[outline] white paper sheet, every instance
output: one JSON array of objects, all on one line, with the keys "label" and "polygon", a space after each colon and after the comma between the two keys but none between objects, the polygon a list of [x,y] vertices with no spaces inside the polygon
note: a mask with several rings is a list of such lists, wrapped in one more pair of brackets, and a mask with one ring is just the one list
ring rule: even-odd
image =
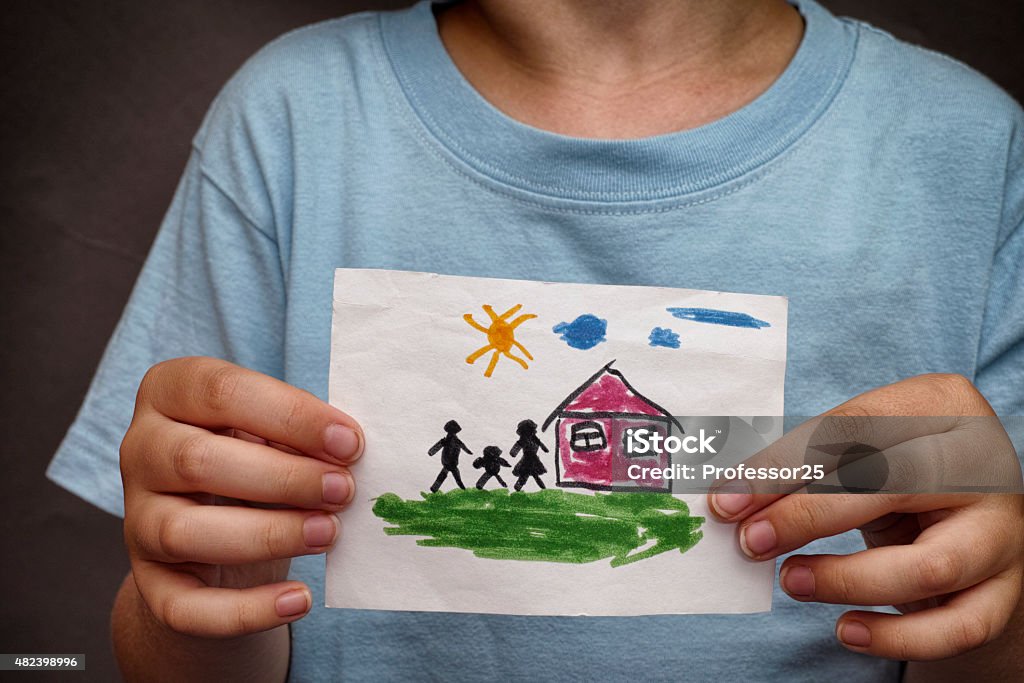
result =
[{"label": "white paper sheet", "polygon": [[[567,465],[584,461],[588,453],[568,451],[588,444],[585,432],[556,456],[558,424],[557,410],[569,396],[608,365],[634,392],[673,415],[782,415],[788,302],[780,297],[662,288],[570,284],[460,277],[399,271],[338,269],[335,280],[329,401],[358,419],[366,434],[365,455],[353,468],[358,490],[353,504],[339,515],[343,532],[327,560],[326,601],[328,607],[544,615],[619,615],[756,612],[770,610],[774,563],[749,562],[737,547],[734,527],[713,520],[701,495],[674,496],[688,505],[691,516],[703,517],[700,541],[684,552],[675,549],[613,567],[611,556],[589,561],[551,561],[548,548],[539,559],[494,559],[473,554],[479,543],[487,544],[487,529],[467,548],[424,545],[432,536],[386,534],[394,525],[373,512],[384,494],[419,506],[442,467],[442,452],[430,457],[427,450],[446,435],[444,424],[455,419],[462,428],[457,436],[474,454],[462,454],[458,466],[464,483],[471,490],[484,470],[472,467],[486,446],[498,446],[505,461],[515,466],[524,455],[510,457],[520,420],[536,421],[538,438],[550,451],[537,454],[548,471],[540,477],[549,490],[564,490],[564,495],[603,496],[605,492],[557,486],[556,457],[578,457]],[[491,305],[498,316],[519,305],[505,322],[530,314],[511,331],[519,345],[510,348],[529,368],[502,354],[487,377],[492,350],[470,363],[466,359],[490,340],[463,317],[468,314],[485,329],[492,323],[482,306]],[[746,327],[694,321],[692,312],[669,313],[678,308],[724,311],[746,315],[757,324]],[[605,340],[585,349],[589,342],[587,321],[572,325],[583,314],[606,321]],[[532,479],[505,500],[530,501],[539,489]],[[438,495],[462,496],[450,474]],[[517,479],[509,467],[499,473],[510,489]],[[663,328],[655,337],[670,346],[651,346],[653,328]],[[485,488],[498,492],[502,487],[492,478]],[[556,416],[546,430],[540,428],[553,412]]]}]

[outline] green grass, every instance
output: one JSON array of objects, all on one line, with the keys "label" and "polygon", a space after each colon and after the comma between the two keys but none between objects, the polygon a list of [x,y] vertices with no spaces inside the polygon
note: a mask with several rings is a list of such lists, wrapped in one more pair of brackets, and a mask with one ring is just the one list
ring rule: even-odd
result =
[{"label": "green grass", "polygon": [[480,558],[575,563],[589,563],[610,557],[613,568],[675,550],[682,553],[694,546],[703,536],[699,529],[705,518],[691,516],[685,503],[666,493],[599,493],[593,495],[550,489],[528,493],[510,493],[504,489],[484,490],[469,489],[437,493],[423,493],[422,499],[404,500],[391,492],[376,498],[373,513],[391,525],[384,528],[386,535],[424,536],[417,543],[422,546],[468,549]]}]

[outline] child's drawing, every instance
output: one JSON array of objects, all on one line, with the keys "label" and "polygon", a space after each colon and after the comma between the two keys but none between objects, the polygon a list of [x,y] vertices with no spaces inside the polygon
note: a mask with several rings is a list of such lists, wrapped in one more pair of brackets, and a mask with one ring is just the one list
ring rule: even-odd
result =
[{"label": "child's drawing", "polygon": [[474,468],[484,470],[483,475],[477,480],[476,487],[479,490],[483,490],[486,484],[493,476],[501,486],[507,488],[507,483],[500,477],[500,471],[502,467],[511,467],[510,463],[501,457],[502,450],[496,446],[486,446],[483,451],[483,455],[475,460],[473,463]]},{"label": "child's drawing", "polygon": [[437,548],[457,548],[471,551],[477,558],[579,564],[609,559],[612,567],[627,565],[674,550],[684,554],[701,540],[704,518],[691,515],[687,504],[669,494],[639,495],[626,493],[582,494],[553,489],[530,493],[508,493],[506,489],[470,490],[424,495],[422,499],[404,500],[392,493],[382,494],[374,503],[372,512],[390,525],[383,530],[389,536],[421,536],[416,545]]},{"label": "child's drawing", "polygon": [[704,323],[736,327],[759,329],[772,326],[767,322],[754,317],[746,313],[714,309],[694,307],[671,307],[666,310],[678,319]]},{"label": "child's drawing", "polygon": [[463,317],[467,323],[487,336],[488,344],[478,349],[466,358],[466,363],[473,364],[481,357],[489,352],[493,352],[487,368],[484,373],[484,377],[491,377],[501,354],[519,364],[524,369],[528,369],[527,361],[511,354],[513,346],[521,351],[527,360],[533,360],[533,356],[523,345],[516,340],[514,334],[517,327],[526,321],[538,317],[533,314],[523,314],[510,321],[507,319],[522,308],[522,304],[517,304],[501,315],[497,315],[490,305],[481,306],[491,320],[489,327],[485,327],[475,321],[471,313],[466,313]]},{"label": "child's drawing", "polygon": [[656,347],[661,347],[677,349],[681,346],[679,334],[668,328],[654,327],[651,332],[648,338],[649,346]]},{"label": "child's drawing", "polygon": [[766,611],[771,606],[773,572],[768,563],[749,563],[739,546],[734,526],[711,522],[702,486],[684,473],[699,458],[654,444],[698,435],[706,415],[782,415],[786,362],[786,301],[778,297],[654,287],[591,285],[361,269],[338,269],[335,278],[329,401],[359,421],[365,434],[364,456],[350,467],[358,484],[354,499],[337,514],[343,531],[327,557],[325,604],[340,608],[574,616],[605,616]]},{"label": "child's drawing", "polygon": [[558,486],[610,490],[628,490],[669,491],[668,481],[663,479],[631,479],[626,475],[630,465],[664,468],[670,465],[669,453],[642,457],[626,453],[625,439],[631,429],[644,428],[667,437],[673,433],[682,434],[682,428],[669,412],[634,389],[622,374],[609,363],[572,392],[546,419],[543,426],[545,432],[554,422],[555,452]]},{"label": "child's drawing", "polygon": [[536,437],[537,425],[533,420],[525,419],[518,424],[517,431],[519,438],[510,450],[510,456],[514,458],[521,452],[522,458],[513,470],[513,475],[518,477],[514,489],[519,492],[531,477],[535,480],[540,489],[546,488],[540,477],[548,471],[538,456],[538,450],[542,450],[547,454],[548,448]]},{"label": "child's drawing", "polygon": [[440,449],[441,455],[442,468],[430,489],[433,493],[438,490],[450,472],[461,490],[466,488],[462,482],[458,468],[460,455],[463,450],[468,454],[473,454],[456,435],[461,431],[461,427],[457,421],[451,420],[444,425],[446,436],[435,443],[428,451],[428,456],[434,456]]},{"label": "child's drawing", "polygon": [[551,329],[569,346],[574,349],[585,350],[593,348],[606,340],[607,321],[590,314],[584,314],[577,317],[571,322],[562,322],[556,325]]},{"label": "child's drawing", "polygon": [[[449,471],[463,490],[458,471],[459,453],[472,451],[458,438],[459,424],[453,420],[444,425],[447,435],[428,450],[431,456],[441,449],[443,469],[423,499],[403,500],[390,492],[377,500],[373,512],[393,526],[384,527],[385,534],[425,536],[419,546],[464,548],[483,558],[562,562],[590,562],[610,556],[615,567],[674,549],[684,552],[700,541],[702,518],[690,516],[686,505],[669,496],[637,496],[641,493],[669,493],[668,480],[631,479],[625,474],[630,464],[664,468],[670,464],[669,454],[639,457],[626,453],[625,440],[628,430],[640,427],[667,436],[683,429],[667,411],[637,392],[610,362],[579,386],[548,416],[543,429],[554,423],[557,486],[616,491],[599,497],[563,492],[547,492],[541,476],[548,471],[539,454],[550,452],[537,435],[538,424],[529,418],[519,422],[509,456],[520,457],[512,472],[517,478],[511,498],[504,489],[483,491],[491,477],[507,488],[499,473],[502,466],[509,466],[497,446],[487,446],[472,465],[485,471],[475,486],[481,493],[437,492]],[[520,493],[531,477],[541,490],[528,494]],[[600,509],[601,520],[588,519]],[[632,554],[643,545],[644,552]]]}]

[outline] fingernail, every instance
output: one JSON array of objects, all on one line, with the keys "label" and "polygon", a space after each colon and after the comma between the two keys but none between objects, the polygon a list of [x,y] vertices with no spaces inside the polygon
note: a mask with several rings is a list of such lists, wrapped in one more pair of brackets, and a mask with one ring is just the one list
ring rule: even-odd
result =
[{"label": "fingernail", "polygon": [[717,493],[712,496],[712,506],[717,514],[721,517],[726,518],[734,516],[750,505],[752,499],[752,495],[748,493]]},{"label": "fingernail", "polygon": [[353,492],[353,488],[349,477],[340,473],[334,472],[329,472],[323,475],[322,482],[322,496],[324,503],[331,505],[340,505],[349,502]]},{"label": "fingernail", "polygon": [[837,632],[838,638],[845,644],[855,647],[865,648],[870,646],[871,642],[871,633],[867,626],[860,622],[856,621],[842,621],[838,627]]},{"label": "fingernail", "polygon": [[303,536],[305,544],[309,547],[316,548],[331,545],[333,542],[337,533],[337,524],[332,516],[328,515],[314,515],[307,518],[303,524]]},{"label": "fingernail", "polygon": [[811,569],[802,565],[784,568],[780,577],[780,582],[784,590],[793,597],[809,598],[813,597],[814,589],[814,577]]},{"label": "fingernail", "polygon": [[771,523],[767,520],[760,520],[747,526],[741,531],[740,540],[741,547],[746,554],[752,558],[762,556],[772,551],[777,543],[775,531]]},{"label": "fingernail", "polygon": [[324,447],[329,456],[341,461],[350,461],[356,459],[360,453],[362,445],[362,440],[359,432],[349,427],[338,424],[327,426],[324,438]]},{"label": "fingernail", "polygon": [[311,607],[311,600],[307,591],[299,589],[287,592],[281,595],[276,599],[275,608],[278,616],[283,618],[294,616],[305,613]]}]

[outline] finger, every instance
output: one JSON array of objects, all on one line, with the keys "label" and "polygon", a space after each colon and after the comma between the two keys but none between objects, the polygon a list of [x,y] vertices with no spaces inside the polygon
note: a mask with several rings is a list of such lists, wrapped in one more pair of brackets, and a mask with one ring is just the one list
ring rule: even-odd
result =
[{"label": "finger", "polygon": [[812,494],[798,493],[786,496],[766,508],[755,513],[741,522],[738,531],[741,549],[751,558],[761,560],[769,559],[801,547],[814,540],[834,535],[860,527],[891,512],[915,512],[952,507],[970,501],[970,494],[875,495],[843,494]]},{"label": "finger", "polygon": [[355,490],[354,481],[347,468],[308,458],[294,456],[268,445],[210,433],[206,430],[179,423],[174,423],[159,432],[159,438],[150,441],[152,451],[133,465],[136,477],[148,490],[169,493],[186,493],[203,492],[241,500],[311,509],[323,508],[336,510],[351,500]]},{"label": "finger", "polygon": [[309,393],[273,378],[220,360],[204,358],[187,358],[167,361],[151,368],[139,389],[140,402],[177,421],[215,430],[233,428],[297,450],[304,454],[332,462],[350,462],[361,455],[363,444],[362,432],[354,419]]},{"label": "finger", "polygon": [[[853,474],[848,478],[854,482],[864,475],[856,468],[865,468],[873,474],[878,465],[884,466],[886,475],[891,471],[901,475],[915,470],[911,466],[894,467],[892,463],[898,458],[924,462],[933,468],[937,460],[926,457],[936,442],[930,442],[909,427],[926,429],[921,420],[945,420],[945,418],[923,418],[913,421],[849,415],[824,415],[807,422],[735,467],[741,478],[718,482],[712,487],[708,501],[713,513],[723,520],[738,521],[763,509],[790,494],[807,491],[809,486],[840,492],[846,490],[841,481],[844,472]],[[756,472],[775,472],[771,478],[754,479]],[[891,478],[887,476],[885,483],[886,490]],[[931,429],[945,426],[934,424]]]},{"label": "finger", "polygon": [[154,500],[136,502],[134,514],[125,521],[131,552],[145,559],[170,563],[193,562],[209,564],[243,564],[326,552],[337,538],[339,527],[334,515],[293,510],[271,510],[227,506],[201,505],[167,496],[153,496]]},{"label": "finger", "polygon": [[231,437],[252,443],[267,445],[279,450],[296,455],[303,455],[299,451],[284,444],[267,440],[267,439],[251,434],[240,429],[232,428],[221,430],[214,432],[218,434]]},{"label": "finger", "polygon": [[[804,423],[746,460],[745,464],[752,468],[798,468],[803,465],[820,465],[826,475],[835,472],[841,460],[835,448],[871,447],[863,450],[865,457],[925,436],[945,433],[958,428],[963,429],[980,421],[957,416],[994,416],[992,409],[967,379],[958,375],[931,374],[913,377],[863,393],[823,414]],[[708,506],[714,514],[724,520],[738,520],[771,504],[783,496],[803,488],[809,482],[794,475],[790,480],[717,481],[709,493]],[[981,419],[980,424],[997,439],[1004,432],[997,420]],[[910,416],[915,419],[896,419]]]},{"label": "finger", "polygon": [[[870,408],[857,404],[844,404],[844,406],[809,420],[736,466],[733,470],[742,470],[739,478],[715,481],[709,492],[709,505],[716,516],[726,520],[740,519],[810,485],[826,486],[839,491],[843,490],[838,474],[841,467],[852,468],[882,460],[887,464],[898,457],[909,460],[920,468],[920,463],[935,467],[934,448],[947,440],[957,423],[956,418],[930,417],[907,419],[879,417],[867,413]],[[776,471],[772,478],[754,478],[748,473]],[[894,470],[900,473],[913,471],[913,467],[905,466]],[[940,433],[942,437],[929,442],[921,439]],[[908,482],[916,486],[919,477]]]},{"label": "finger", "polygon": [[1005,628],[1020,597],[1021,577],[1019,571],[1000,574],[958,594],[941,606],[904,615],[899,615],[862,611],[855,611],[844,614],[837,623],[836,635],[847,648],[855,651],[896,660],[913,661],[942,659],[954,656],[981,646],[998,636]]},{"label": "finger", "polygon": [[780,574],[780,585],[796,600],[865,605],[896,605],[907,611],[936,606],[929,598],[939,597],[970,587],[1001,572],[1020,559],[1020,524],[1007,522],[1004,508],[987,506],[983,500],[974,505],[955,514],[945,514],[932,523],[921,524],[916,520],[924,515],[903,514],[887,515],[860,528],[873,528],[880,534],[899,534],[898,529],[908,521],[914,522],[914,543],[902,541],[897,544],[874,547],[850,555],[792,556],[784,562]]},{"label": "finger", "polygon": [[139,591],[150,610],[158,620],[177,632],[202,638],[230,638],[267,630],[295,621],[304,616],[312,606],[312,596],[305,584],[295,581],[286,581],[241,589],[209,587],[195,576],[153,563],[140,562],[132,568]]},{"label": "finger", "polygon": [[870,549],[847,555],[795,555],[786,559],[780,573],[780,584],[787,594],[799,601],[854,605],[888,605],[909,604],[932,597],[944,595],[973,586],[1007,568],[1002,548],[986,543],[975,546],[965,543],[942,546],[932,543],[905,546],[889,546]]}]

